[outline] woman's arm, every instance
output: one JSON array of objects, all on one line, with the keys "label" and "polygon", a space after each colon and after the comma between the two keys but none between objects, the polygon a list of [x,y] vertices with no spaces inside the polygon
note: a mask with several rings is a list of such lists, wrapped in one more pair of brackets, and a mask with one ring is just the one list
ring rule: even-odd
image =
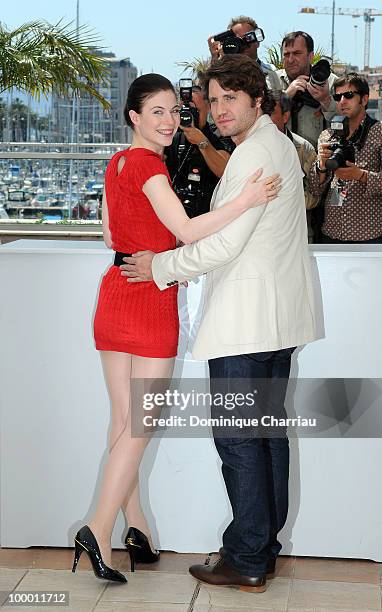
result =
[{"label": "woman's arm", "polygon": [[108,248],[112,248],[112,242],[111,233],[109,227],[109,220],[108,209],[107,205],[106,192],[105,187],[103,191],[102,204],[102,223],[103,239],[105,243]]},{"label": "woman's arm", "polygon": [[191,219],[187,215],[180,201],[169,185],[167,177],[161,174],[150,177],[143,186],[143,191],[150,201],[159,219],[175,236],[186,245],[218,232],[250,208],[265,204],[277,197],[281,180],[277,174],[258,181],[263,169],[259,169],[250,178],[239,195],[226,204],[219,208]]}]

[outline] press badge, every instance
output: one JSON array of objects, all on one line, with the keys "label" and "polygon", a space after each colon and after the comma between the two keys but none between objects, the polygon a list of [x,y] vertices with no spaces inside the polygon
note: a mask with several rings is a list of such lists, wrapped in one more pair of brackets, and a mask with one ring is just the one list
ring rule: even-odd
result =
[{"label": "press badge", "polygon": [[330,201],[330,205],[339,207],[344,205],[347,203],[347,199],[348,191],[345,187],[341,186],[337,186],[336,188],[332,190],[331,198]]}]

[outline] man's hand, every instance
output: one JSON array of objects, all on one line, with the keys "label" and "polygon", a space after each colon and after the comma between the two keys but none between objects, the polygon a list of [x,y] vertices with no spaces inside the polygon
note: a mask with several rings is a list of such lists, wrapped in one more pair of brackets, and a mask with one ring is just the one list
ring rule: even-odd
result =
[{"label": "man's hand", "polygon": [[304,91],[307,89],[307,85],[310,77],[306,75],[300,75],[300,76],[293,80],[285,91],[285,92],[291,99],[295,96],[298,91]]},{"label": "man's hand", "polygon": [[307,91],[311,94],[313,98],[317,100],[324,109],[328,109],[331,99],[329,92],[329,85],[327,80],[322,86],[318,85],[313,85],[308,82],[306,87]]},{"label": "man's hand", "polygon": [[352,180],[359,181],[362,177],[364,173],[358,166],[351,162],[347,161],[346,163],[347,167],[345,168],[340,168],[335,171],[335,176],[340,179],[345,180]]},{"label": "man's hand", "polygon": [[191,144],[198,145],[207,138],[204,135],[198,128],[194,127],[184,127],[180,126],[180,129],[182,129],[187,139]]},{"label": "man's hand", "polygon": [[146,282],[152,280],[152,261],[155,253],[148,251],[141,251],[134,254],[130,257],[122,258],[126,263],[120,266],[121,276],[127,276],[127,282],[131,283],[136,282]]},{"label": "man's hand", "polygon": [[210,52],[212,59],[212,61],[216,61],[221,58],[224,53],[220,42],[214,40],[213,36],[208,37],[208,44]]},{"label": "man's hand", "polygon": [[321,170],[326,168],[326,162],[333,153],[331,149],[332,144],[330,142],[326,142],[324,143],[320,143],[318,149],[318,159]]}]

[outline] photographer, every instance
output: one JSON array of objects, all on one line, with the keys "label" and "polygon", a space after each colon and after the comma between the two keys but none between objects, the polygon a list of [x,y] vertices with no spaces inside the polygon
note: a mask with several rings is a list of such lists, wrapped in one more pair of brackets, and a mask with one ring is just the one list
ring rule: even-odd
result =
[{"label": "photographer", "polygon": [[[212,194],[219,179],[223,173],[231,153],[236,148],[230,138],[221,138],[214,124],[208,122],[209,105],[198,79],[193,84],[190,79],[189,87],[180,87],[180,95],[183,102],[183,109],[186,113],[186,121],[182,120],[182,109],[181,113],[181,125],[174,137],[172,145],[165,148],[166,163],[175,191],[182,202],[189,217],[194,217],[209,211]],[[192,115],[192,123],[188,128],[183,124],[190,123],[190,115]]]},{"label": "photographer", "polygon": [[350,74],[337,80],[334,85],[334,98],[337,103],[337,110],[340,116],[333,118],[331,129],[323,131],[319,138],[317,162],[309,174],[309,189],[318,194],[323,194],[324,217],[321,242],[328,243],[356,242],[371,243],[382,243],[382,124],[369,116],[366,112],[369,95],[369,87],[365,78],[355,73]]},{"label": "photographer", "polygon": [[285,134],[293,143],[297,152],[303,174],[303,181],[306,211],[307,217],[308,239],[309,243],[313,241],[313,230],[311,224],[311,215],[312,211],[316,206],[318,202],[318,197],[310,192],[307,178],[312,166],[316,160],[316,152],[312,144],[300,136],[291,132],[288,128],[287,124],[290,118],[291,108],[291,102],[286,93],[280,90],[272,91],[272,96],[275,102],[275,107],[271,117],[273,122],[281,132]]},{"label": "photographer", "polygon": [[330,63],[326,58],[322,58],[319,62],[312,66],[314,54],[314,43],[312,37],[305,32],[297,31],[286,35],[282,42],[282,51],[284,68],[276,72],[281,82],[281,87],[292,101],[292,109],[291,118],[288,124],[291,131],[298,134],[310,142],[316,148],[319,135],[326,126],[326,121],[330,121],[335,112],[336,107],[331,95],[333,85],[337,77],[330,70]]},{"label": "photographer", "polygon": [[225,40],[229,35],[231,38],[239,38],[236,41],[237,47],[235,44],[229,45],[229,49],[225,52],[234,53],[241,53],[250,57],[257,62],[266,78],[267,85],[269,89],[281,89],[281,85],[275,70],[273,70],[272,66],[261,61],[258,57],[257,51],[261,42],[264,38],[264,34],[263,29],[259,28],[255,20],[250,17],[242,15],[231,19],[227,27],[227,31],[219,35],[211,36],[208,39],[209,50],[213,61],[220,59],[225,53],[223,48],[224,42],[215,39],[216,36],[221,37],[225,35]]}]

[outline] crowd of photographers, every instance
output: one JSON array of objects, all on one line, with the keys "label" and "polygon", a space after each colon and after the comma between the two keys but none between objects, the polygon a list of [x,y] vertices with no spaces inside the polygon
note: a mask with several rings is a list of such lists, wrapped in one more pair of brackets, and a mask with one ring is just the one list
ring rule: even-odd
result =
[{"label": "crowd of photographers", "polygon": [[173,185],[189,217],[193,217],[209,211],[212,194],[219,179],[222,175],[230,155],[234,148],[234,144],[230,138],[223,138],[218,134],[216,126],[208,120],[209,110],[209,105],[198,79],[180,79],[180,95],[183,105],[181,112],[181,127],[174,137],[172,145],[165,149],[166,162]]},{"label": "crowd of photographers", "polygon": [[[302,167],[307,215],[307,231],[310,242],[382,242],[382,123],[369,117],[367,110],[369,88],[366,78],[353,72],[339,79],[331,70],[331,59],[323,57],[313,64],[314,42],[309,33],[298,31],[287,34],[282,41],[283,69],[276,70],[258,58],[258,48],[264,37],[264,32],[251,17],[241,16],[231,20],[226,31],[209,37],[208,42],[212,62],[217,62],[225,54],[241,53],[249,56],[259,64],[276,103],[272,118],[277,127],[294,143]],[[199,79],[184,79],[180,80],[181,114],[181,125],[172,145],[165,150],[166,160],[173,185],[189,216],[195,216],[208,211],[212,194],[235,147],[231,139],[222,138],[210,118],[208,103]]]}]

